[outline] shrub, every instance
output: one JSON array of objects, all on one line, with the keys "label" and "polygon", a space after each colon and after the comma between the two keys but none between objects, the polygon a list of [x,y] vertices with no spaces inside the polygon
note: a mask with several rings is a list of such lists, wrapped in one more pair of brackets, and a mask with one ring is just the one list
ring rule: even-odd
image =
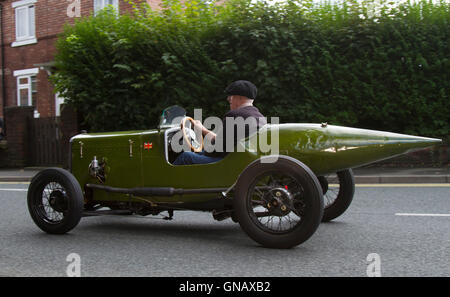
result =
[{"label": "shrub", "polygon": [[113,11],[105,11],[97,16],[83,19],[72,26],[66,26],[57,44],[58,53],[56,58],[58,73],[52,78],[58,91],[84,116],[85,124],[91,131],[144,129],[156,126],[163,108],[175,104],[183,105],[192,116],[193,108],[203,108],[204,115],[223,115],[228,107],[222,90],[233,80],[244,79],[253,81],[258,87],[259,93],[255,103],[266,116],[278,116],[282,122],[320,122],[435,137],[449,137],[449,100],[448,96],[450,60],[449,55],[449,4],[445,1],[435,4],[424,1],[415,4],[407,3],[392,8],[387,0],[376,6],[370,1],[347,1],[340,5],[323,4],[317,5],[310,1],[288,1],[284,4],[270,5],[264,2],[253,3],[248,0],[229,0],[222,6],[204,2],[171,0],[164,2],[166,7],[162,12],[154,12],[147,6],[136,6],[134,14],[117,16]]}]

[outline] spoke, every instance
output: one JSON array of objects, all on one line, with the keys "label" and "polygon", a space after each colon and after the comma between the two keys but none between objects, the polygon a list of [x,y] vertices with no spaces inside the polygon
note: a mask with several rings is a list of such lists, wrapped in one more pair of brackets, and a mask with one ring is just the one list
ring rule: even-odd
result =
[{"label": "spoke", "polygon": [[252,200],[253,205],[254,204],[261,205],[262,206],[266,204],[262,201],[260,200],[259,200]]},{"label": "spoke", "polygon": [[59,212],[56,213],[57,215],[58,220],[62,220],[63,218],[63,214]]},{"label": "spoke", "polygon": [[270,175],[269,178],[269,185],[274,186],[275,185],[274,180],[272,175]]},{"label": "spoke", "polygon": [[265,217],[267,217],[271,215],[270,212],[266,211],[267,212],[255,212],[256,217],[260,218]]},{"label": "spoke", "polygon": [[258,193],[258,194],[262,195],[261,199],[264,195],[264,193],[257,187],[255,187],[255,189]]},{"label": "spoke", "polygon": [[[303,187],[298,183],[296,179],[289,175],[281,172],[269,172],[260,176],[252,185],[251,191],[248,196],[249,210],[256,221],[262,228],[268,230],[269,232],[282,233],[288,232],[298,224],[302,218],[299,213],[304,208],[304,203],[299,202],[304,192]],[[277,201],[281,204],[275,207],[278,207],[271,210],[266,205],[269,201],[265,200]],[[283,204],[286,208],[283,212],[279,209]],[[276,193],[281,191],[284,194],[276,196]],[[279,191],[275,191],[278,187]],[[275,209],[278,211],[274,213]]]},{"label": "spoke", "polygon": [[41,194],[40,201],[37,201],[38,203],[37,207],[39,211],[39,214],[43,219],[52,223],[57,223],[64,219],[64,213],[55,210],[50,204],[50,198],[52,193],[56,191],[60,191],[64,196],[66,193],[65,189],[57,182],[52,181],[45,185],[43,189]]},{"label": "spoke", "polygon": [[45,196],[41,198],[46,198],[48,201],[49,195],[50,192],[47,190],[46,192],[44,189],[43,196]]},{"label": "spoke", "polygon": [[256,196],[259,197],[260,200],[262,200],[264,196],[262,193],[253,192],[254,195],[258,195]]},{"label": "spoke", "polygon": [[293,224],[293,221],[291,219],[290,213],[287,217],[287,219],[289,223],[289,227],[290,229]]},{"label": "spoke", "polygon": [[273,218],[275,217],[271,216],[270,217],[268,221],[268,223],[273,223]]}]

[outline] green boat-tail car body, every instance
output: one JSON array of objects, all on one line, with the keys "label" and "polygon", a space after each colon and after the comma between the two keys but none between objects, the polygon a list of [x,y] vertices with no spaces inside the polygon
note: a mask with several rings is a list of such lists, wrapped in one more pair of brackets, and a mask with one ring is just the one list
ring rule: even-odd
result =
[{"label": "green boat-tail car body", "polygon": [[[218,219],[230,217],[239,222],[245,231],[256,241],[266,246],[282,248],[295,246],[310,237],[317,226],[300,240],[291,240],[284,241],[282,232],[265,230],[263,225],[252,231],[252,218],[246,221],[244,209],[237,217],[232,215],[238,206],[236,200],[244,199],[240,193],[248,193],[242,189],[248,186],[243,184],[249,177],[250,172],[270,172],[270,164],[283,163],[301,165],[305,174],[320,183],[318,195],[322,196],[328,190],[328,184],[320,177],[339,172],[349,171],[353,168],[440,143],[442,140],[386,132],[321,124],[288,124],[266,125],[252,135],[239,141],[235,152],[228,153],[222,160],[214,163],[176,166],[172,164],[178,154],[171,151],[171,139],[181,129],[178,121],[164,125],[164,112],[161,124],[157,129],[150,130],[109,133],[85,133],[74,136],[71,140],[70,173],[76,180],[82,192],[83,214],[95,215],[99,208],[109,207],[113,211],[123,210],[145,215],[184,209],[212,211]],[[284,203],[286,207],[294,207],[286,201],[293,197],[287,186],[273,186],[269,192],[286,198],[275,200]],[[273,212],[274,206],[268,202],[267,194],[262,194],[265,213],[276,216],[280,221],[287,212]],[[341,187],[353,187],[346,195],[353,197],[354,185],[352,176]],[[273,145],[277,139],[278,143],[271,151],[259,145],[262,139]],[[255,234],[263,230],[272,238],[266,240]],[[281,164],[277,171],[284,172],[285,165]],[[259,169],[255,169],[262,160],[266,163]],[[322,216],[324,211],[320,210],[314,215]],[[301,188],[308,187],[305,181]],[[322,218],[315,218],[316,224]]]},{"label": "green boat-tail car body", "polygon": [[[104,185],[123,188],[142,187],[170,187],[187,189],[220,188],[229,188],[235,183],[243,170],[252,162],[268,154],[249,147],[252,140],[262,134],[270,134],[271,130],[277,129],[279,134],[279,154],[293,157],[308,166],[318,176],[360,166],[431,145],[437,140],[432,139],[377,131],[316,124],[280,124],[275,127],[268,125],[249,138],[239,142],[238,146],[243,147],[244,152],[230,153],[216,163],[178,166],[170,164],[167,155],[168,145],[165,141],[167,129],[161,129],[113,133],[83,134],[76,136],[72,139],[72,159],[71,171],[81,185],[96,183],[96,179],[89,174],[88,168],[95,155],[97,159],[106,158],[106,178]],[[211,198],[212,194],[200,195],[196,194],[177,197],[181,202],[194,202],[205,201]],[[95,195],[95,200],[118,200],[128,201],[129,197],[114,195],[99,191]],[[158,201],[172,202],[174,197],[154,197]],[[145,149],[144,143],[151,143],[153,148]]]}]

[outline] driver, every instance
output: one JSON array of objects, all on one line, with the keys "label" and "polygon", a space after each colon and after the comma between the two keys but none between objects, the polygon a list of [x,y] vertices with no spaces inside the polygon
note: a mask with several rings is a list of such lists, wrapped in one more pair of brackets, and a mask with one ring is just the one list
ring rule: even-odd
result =
[{"label": "driver", "polygon": [[[226,119],[229,118],[235,119],[241,117],[245,120],[250,117],[256,118],[256,128],[258,129],[266,124],[267,122],[265,118],[260,112],[257,107],[253,106],[253,102],[257,94],[257,89],[255,85],[249,81],[243,80],[239,80],[230,84],[225,90],[230,107],[230,111],[225,114],[222,120],[222,127],[226,128]],[[173,164],[176,165],[203,164],[216,162],[222,159],[227,153],[224,149],[222,152],[212,152],[210,153],[203,151],[199,153],[189,152],[183,152],[177,157]],[[196,129],[201,129],[203,136],[209,135],[213,143],[217,137],[224,137],[223,145],[225,149],[227,141],[234,141],[233,146],[235,146],[239,140],[238,138],[238,133],[234,133],[234,139],[226,139],[225,129],[223,129],[216,134],[213,132],[205,128],[200,121],[196,120],[194,123]],[[245,137],[248,137],[249,130],[251,131],[250,127],[245,127]]]}]

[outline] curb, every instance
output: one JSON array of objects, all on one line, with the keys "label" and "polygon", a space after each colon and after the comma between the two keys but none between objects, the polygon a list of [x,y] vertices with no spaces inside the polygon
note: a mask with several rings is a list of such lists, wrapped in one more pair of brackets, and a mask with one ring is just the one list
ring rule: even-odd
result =
[{"label": "curb", "polygon": [[355,176],[355,184],[387,184],[392,183],[390,184],[397,183],[450,183],[450,175],[383,175],[379,176]]}]

